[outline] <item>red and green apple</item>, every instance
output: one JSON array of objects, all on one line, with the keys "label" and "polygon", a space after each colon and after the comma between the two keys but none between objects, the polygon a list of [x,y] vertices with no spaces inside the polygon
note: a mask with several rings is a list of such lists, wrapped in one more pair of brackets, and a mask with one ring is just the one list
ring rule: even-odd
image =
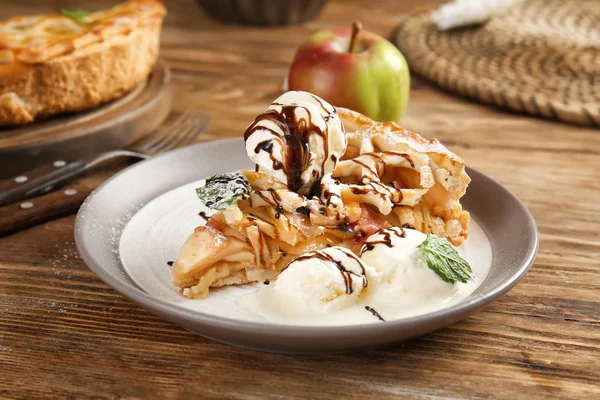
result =
[{"label": "red and green apple", "polygon": [[362,31],[360,23],[355,22],[352,28],[341,28],[321,31],[314,34],[299,48],[291,67],[288,79],[289,90],[301,90],[310,92],[324,99],[335,106],[346,107],[362,113],[377,121],[398,121],[407,107],[410,87],[409,69],[405,59],[399,50],[387,40],[372,32]]}]

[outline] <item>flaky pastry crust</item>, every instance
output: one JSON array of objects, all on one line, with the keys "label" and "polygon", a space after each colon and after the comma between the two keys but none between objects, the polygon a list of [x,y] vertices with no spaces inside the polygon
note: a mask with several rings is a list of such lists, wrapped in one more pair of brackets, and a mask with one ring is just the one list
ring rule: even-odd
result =
[{"label": "flaky pastry crust", "polygon": [[[337,111],[346,129],[348,140],[348,147],[344,158],[339,162],[333,175],[340,178],[351,175],[359,178],[358,187],[374,188],[384,188],[377,191],[378,196],[372,196],[372,201],[359,196],[357,200],[376,206],[383,215],[395,215],[394,225],[408,225],[424,233],[432,233],[446,238],[455,245],[461,245],[467,237],[470,220],[470,214],[462,208],[460,201],[471,180],[465,170],[464,161],[444,146],[436,139],[428,140],[403,128],[394,122],[376,122],[357,112],[339,107]],[[392,180],[402,184],[397,189]]]},{"label": "flaky pastry crust", "polygon": [[82,24],[62,15],[16,17],[0,22],[0,126],[26,124],[39,118],[61,113],[88,109],[121,96],[141,83],[150,73],[158,55],[161,24],[166,11],[163,5],[157,0],[130,0],[109,10],[92,13],[86,17],[86,23]]},{"label": "flaky pastry crust", "polygon": [[460,200],[470,181],[462,159],[447,149],[435,139],[428,140],[393,123],[379,123],[351,110],[338,108],[337,112],[344,126],[348,144],[345,154],[337,163],[332,176],[322,178],[320,195],[309,198],[291,190],[285,183],[276,181],[271,176],[259,171],[242,171],[251,186],[250,196],[213,215],[205,226],[199,226],[184,245],[173,267],[172,276],[173,282],[187,297],[202,298],[207,296],[210,288],[275,279],[288,263],[306,252],[333,246],[343,246],[357,253],[364,239],[381,228],[393,226],[409,226],[422,232],[445,237],[456,246],[462,244],[468,235],[469,214],[461,208]]}]

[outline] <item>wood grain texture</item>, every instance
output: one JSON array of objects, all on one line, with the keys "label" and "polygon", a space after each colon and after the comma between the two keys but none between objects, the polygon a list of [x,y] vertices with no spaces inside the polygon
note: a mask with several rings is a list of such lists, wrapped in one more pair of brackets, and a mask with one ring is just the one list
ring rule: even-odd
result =
[{"label": "wood grain texture", "polygon": [[[342,398],[485,399],[588,399],[600,397],[600,132],[593,130],[507,113],[448,94],[414,77],[410,104],[402,125],[427,137],[437,137],[466,159],[468,164],[499,180],[526,203],[537,220],[541,236],[540,251],[535,264],[526,277],[504,297],[460,323],[401,345],[356,354],[319,356],[292,356],[261,353],[220,344],[197,336],[147,313],[100,281],[79,259],[73,241],[73,215],[0,239],[0,398],[277,398]],[[168,1],[161,56],[172,66],[176,110],[192,107],[212,112],[213,120],[200,140],[205,141],[241,135],[245,127],[280,93],[282,81],[297,46],[313,31],[361,19],[366,28],[387,35],[406,13],[433,7],[437,2],[331,0],[318,20],[297,27],[265,29],[227,26],[206,18],[191,0]],[[62,1],[23,0],[0,7],[3,16],[58,8]],[[81,182],[98,183],[125,165],[118,164],[81,178]],[[86,1],[69,1],[69,6],[86,8]],[[94,7],[108,6],[111,1],[94,1]]]},{"label": "wood grain texture", "polygon": [[51,221],[59,217],[71,214],[77,211],[94,188],[85,184],[67,185],[49,193],[34,198],[0,207],[0,238],[12,233],[20,231],[47,221]]}]

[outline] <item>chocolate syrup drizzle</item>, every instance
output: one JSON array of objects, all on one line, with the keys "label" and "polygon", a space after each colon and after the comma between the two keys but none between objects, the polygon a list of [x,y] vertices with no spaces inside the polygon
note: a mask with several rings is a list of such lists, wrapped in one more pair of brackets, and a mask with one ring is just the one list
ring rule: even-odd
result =
[{"label": "chocolate syrup drizzle", "polygon": [[257,144],[257,145],[254,150],[255,154],[257,154],[261,151],[264,151],[270,154],[272,154],[273,146],[273,144],[271,140],[266,140]]},{"label": "chocolate syrup drizzle", "polygon": [[[394,181],[390,183],[379,182],[379,179],[387,172],[387,164],[382,156],[385,155],[402,156],[414,169],[415,164],[409,154],[393,151],[387,151],[379,153],[370,153],[363,155],[372,157],[376,162],[372,167],[357,159],[352,159],[348,160],[363,167],[367,172],[360,179],[364,186],[352,186],[350,189],[352,193],[356,195],[369,194],[374,194],[385,200],[389,198],[395,203],[401,202],[403,198],[402,192],[399,190],[402,186],[398,182]],[[396,189],[396,193],[392,192],[392,189]]]},{"label": "chocolate syrup drizzle", "polygon": [[365,309],[370,312],[381,321],[384,321],[385,323],[385,319],[374,309],[368,306],[365,306]]},{"label": "chocolate syrup drizzle", "polygon": [[370,182],[362,186],[351,185],[350,190],[353,194],[357,195],[370,194],[376,195],[385,201],[388,199],[395,203],[401,202],[403,198],[402,192],[398,190],[396,193],[392,192],[393,187],[389,187],[389,186],[383,183],[379,182]]},{"label": "chocolate syrup drizzle", "polygon": [[[273,156],[273,139],[260,142],[253,151],[257,154],[261,151],[269,153],[274,170],[283,170],[287,178],[287,185],[293,191],[297,192],[303,187],[302,174],[309,166],[310,158],[310,152],[308,144],[309,137],[314,134],[321,136],[324,146],[324,156],[320,172],[315,171],[314,176],[316,180],[307,193],[307,197],[320,196],[321,188],[321,182],[324,172],[324,166],[329,156],[329,146],[327,133],[314,124],[310,110],[304,106],[296,105],[284,105],[276,102],[272,105],[281,107],[281,111],[270,109],[258,116],[247,129],[244,135],[245,141],[258,130],[267,130],[280,139],[284,147],[285,160],[282,162]],[[334,107],[331,113],[316,96],[312,97],[319,102],[323,111],[327,113],[326,121],[336,112]],[[303,118],[296,120],[296,108],[303,108],[308,115],[307,119]],[[261,122],[266,120],[274,123],[279,127],[279,132],[264,126]]]},{"label": "chocolate syrup drizzle", "polygon": [[[242,174],[233,179],[233,181],[227,177],[216,177],[210,178],[211,182],[215,183],[228,184],[231,182],[240,186],[244,186],[247,182],[246,178]],[[214,201],[206,201],[205,205],[210,208],[215,204],[224,199],[220,196],[216,196]],[[249,194],[249,192],[246,193]]]},{"label": "chocolate syrup drizzle", "polygon": [[[246,142],[256,131],[267,130],[274,136],[270,139],[259,142],[254,149],[255,155],[263,151],[269,154],[273,169],[283,171],[287,179],[287,184],[291,191],[298,192],[302,189],[305,196],[309,199],[317,197],[320,201],[322,206],[311,209],[305,207],[297,208],[296,212],[310,218],[311,210],[324,216],[328,214],[328,207],[332,202],[332,198],[340,195],[323,189],[321,182],[323,177],[325,164],[329,159],[336,162],[338,157],[329,154],[328,131],[322,129],[313,122],[313,115],[307,107],[295,104],[289,105],[278,103],[272,103],[277,109],[270,109],[258,116],[245,132],[244,137]],[[350,160],[360,165],[368,171],[368,175],[362,176],[361,181],[369,181],[363,186],[351,185],[350,190],[357,195],[373,193],[385,200],[391,196],[393,188],[381,182],[371,182],[374,178],[383,176],[386,172],[387,165],[384,159],[384,155],[392,155],[404,157],[413,169],[415,165],[409,154],[393,151],[369,154],[375,161],[374,166],[369,166],[359,160]],[[312,134],[317,134],[323,139],[324,151],[324,156],[320,171],[313,170],[314,184],[307,190],[303,187],[302,174],[309,167],[310,159],[309,139]],[[279,197],[273,189],[269,189],[271,193],[267,194],[263,191],[254,191],[258,196],[275,208],[274,218],[279,219],[284,211]],[[328,109],[318,97],[312,96],[320,105],[321,110],[326,114],[326,121],[335,116],[336,112],[335,107]],[[279,140],[283,147],[284,160],[278,160],[273,154],[274,140]],[[385,244],[391,247],[391,240],[387,232],[387,242],[367,244],[365,251],[373,250],[375,244]],[[347,225],[342,223],[337,229],[349,233],[356,233]],[[303,109],[308,116],[297,119],[296,109]],[[394,202],[402,202],[402,194],[399,190],[392,200]],[[269,121],[276,125],[278,129],[271,128],[262,121]],[[341,215],[338,209],[336,219],[341,222]],[[257,164],[256,171],[260,170]]]},{"label": "chocolate syrup drizzle", "polygon": [[352,275],[357,276],[362,279],[364,289],[368,286],[368,282],[365,269],[361,262],[353,255],[348,254],[348,258],[352,259],[360,269],[360,275],[351,269],[340,260],[338,260],[331,255],[322,251],[317,251],[303,255],[297,258],[294,262],[299,261],[313,259],[318,259],[330,262],[335,264],[343,277],[345,284],[345,293],[350,294],[354,292],[354,289],[352,285]]},{"label": "chocolate syrup drizzle", "polygon": [[[253,191],[254,195],[255,194],[268,204],[274,207],[276,211],[275,216],[276,219],[279,219],[281,215],[284,211],[283,207],[281,204],[281,198],[275,189],[269,188],[264,191]],[[268,192],[268,196],[266,193],[264,192]]]},{"label": "chocolate syrup drizzle", "polygon": [[[405,238],[406,234],[403,228],[382,228],[373,235],[381,235],[384,237],[380,240],[376,240],[370,241],[364,243],[361,250],[361,254],[362,254],[368,251],[373,251],[377,244],[383,244],[389,248],[393,247],[392,244],[392,234],[400,238]],[[400,232],[397,231],[400,230]]]},{"label": "chocolate syrup drizzle", "polygon": [[337,230],[350,234],[357,235],[357,233],[351,226],[348,222],[343,222],[345,223],[338,224],[336,227]]}]

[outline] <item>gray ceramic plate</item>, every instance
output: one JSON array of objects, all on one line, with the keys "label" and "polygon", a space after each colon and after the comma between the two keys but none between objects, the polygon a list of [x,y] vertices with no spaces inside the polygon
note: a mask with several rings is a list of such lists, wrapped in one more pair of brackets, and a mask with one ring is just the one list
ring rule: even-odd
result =
[{"label": "gray ceramic plate", "polygon": [[[495,181],[472,169],[467,171],[473,180],[462,203],[485,233],[492,249],[492,263],[489,273],[479,288],[460,303],[436,312],[400,320],[381,323],[346,326],[313,327],[282,325],[236,318],[225,312],[221,315],[189,309],[143,290],[129,275],[123,265],[120,244],[123,230],[134,215],[148,203],[167,192],[216,173],[244,169],[252,166],[246,156],[241,138],[196,145],[173,151],[130,167],[105,183],[90,196],[80,210],[75,225],[76,244],[87,265],[105,282],[122,294],[149,311],[189,330],[218,341],[268,351],[299,353],[337,352],[358,350],[399,342],[449,325],[460,320],[509,290],[526,272],[533,262],[538,246],[538,235],[534,219],[521,201]],[[149,224],[148,232],[155,228]]]}]

